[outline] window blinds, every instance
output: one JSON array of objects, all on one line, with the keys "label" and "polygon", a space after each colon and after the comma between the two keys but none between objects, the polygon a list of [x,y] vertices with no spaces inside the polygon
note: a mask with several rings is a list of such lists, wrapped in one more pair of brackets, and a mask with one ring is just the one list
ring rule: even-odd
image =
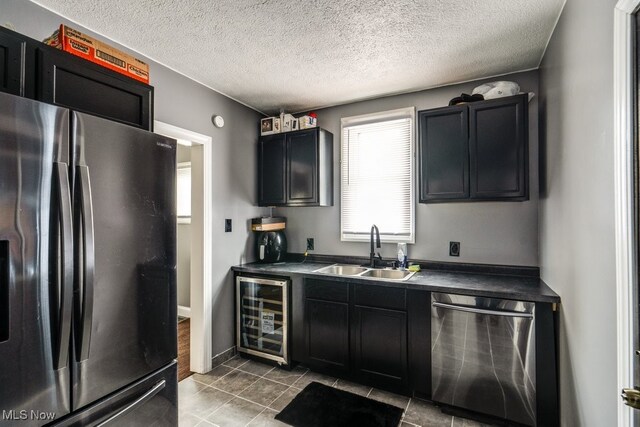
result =
[{"label": "window blinds", "polygon": [[341,227],[342,241],[361,241],[369,239],[370,229],[374,223],[378,226],[382,241],[414,243],[413,162],[413,108],[366,117],[343,119],[342,139],[341,186]]}]

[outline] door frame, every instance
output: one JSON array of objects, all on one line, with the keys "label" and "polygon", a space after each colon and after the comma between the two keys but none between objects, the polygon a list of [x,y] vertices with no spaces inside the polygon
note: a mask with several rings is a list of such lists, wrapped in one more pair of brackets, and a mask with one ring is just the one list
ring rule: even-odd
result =
[{"label": "door frame", "polygon": [[[617,390],[635,385],[634,371],[635,361],[633,355],[637,324],[634,312],[634,307],[637,296],[637,274],[634,199],[634,79],[634,41],[635,37],[633,20],[634,14],[640,5],[640,0],[619,0],[614,11],[614,49],[613,53],[614,103],[614,172],[616,275],[617,305]],[[618,425],[626,427],[632,425],[638,419],[634,410],[623,403],[621,398],[617,402]]]},{"label": "door frame", "polygon": [[213,222],[212,218],[213,196],[212,190],[213,184],[213,155],[212,138],[206,135],[187,130],[164,122],[154,120],[154,132],[176,139],[189,141],[194,144],[203,146],[203,193],[202,256],[200,264],[202,277],[202,286],[190,286],[191,315],[190,326],[190,370],[197,373],[206,373],[212,369],[212,321],[213,295],[212,264],[213,250],[212,239],[213,233],[212,226]]}]

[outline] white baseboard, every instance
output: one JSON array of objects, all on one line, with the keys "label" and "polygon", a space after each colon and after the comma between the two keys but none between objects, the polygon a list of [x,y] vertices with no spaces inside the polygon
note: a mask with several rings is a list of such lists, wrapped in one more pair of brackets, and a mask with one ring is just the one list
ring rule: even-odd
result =
[{"label": "white baseboard", "polygon": [[182,317],[190,318],[191,316],[191,308],[178,305],[178,315]]}]

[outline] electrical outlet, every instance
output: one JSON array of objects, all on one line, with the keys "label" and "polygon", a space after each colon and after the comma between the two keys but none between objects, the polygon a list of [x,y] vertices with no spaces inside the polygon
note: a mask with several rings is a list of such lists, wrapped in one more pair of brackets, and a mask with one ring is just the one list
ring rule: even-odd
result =
[{"label": "electrical outlet", "polygon": [[453,256],[458,257],[460,256],[460,250],[461,246],[460,242],[455,242],[451,241],[450,243],[449,241],[449,256]]},{"label": "electrical outlet", "polygon": [[306,250],[314,250],[314,238],[307,238]]},{"label": "electrical outlet", "polygon": [[225,232],[232,232],[232,219],[225,219]]}]

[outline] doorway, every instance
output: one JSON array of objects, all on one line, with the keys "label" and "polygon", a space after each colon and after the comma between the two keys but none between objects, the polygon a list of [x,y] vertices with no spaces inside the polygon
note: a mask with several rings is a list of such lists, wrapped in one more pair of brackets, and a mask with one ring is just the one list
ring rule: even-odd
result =
[{"label": "doorway", "polygon": [[[177,207],[178,220],[177,227],[177,248],[178,312],[178,316],[186,319],[178,324],[182,337],[182,370],[179,362],[179,370],[183,376],[191,372],[205,373],[212,369],[212,311],[211,284],[212,232],[211,228],[212,198],[212,139],[208,136],[162,122],[154,121],[154,128],[156,133],[176,139],[178,143],[176,171],[179,180],[183,183],[190,181],[190,192],[178,190],[178,200],[183,203]],[[189,354],[185,357],[185,344]]]},{"label": "doorway", "polygon": [[200,285],[191,281],[191,266],[192,250],[196,251],[196,258],[200,248],[191,248],[192,189],[194,194],[201,192],[202,183],[201,176],[193,176],[191,162],[191,145],[188,145],[186,140],[178,140],[176,155],[177,168],[176,172],[177,190],[177,202],[176,211],[177,217],[176,244],[176,279],[178,311],[178,381],[182,380],[191,375],[190,364],[190,319],[191,315],[190,304],[190,295],[191,287]]}]

